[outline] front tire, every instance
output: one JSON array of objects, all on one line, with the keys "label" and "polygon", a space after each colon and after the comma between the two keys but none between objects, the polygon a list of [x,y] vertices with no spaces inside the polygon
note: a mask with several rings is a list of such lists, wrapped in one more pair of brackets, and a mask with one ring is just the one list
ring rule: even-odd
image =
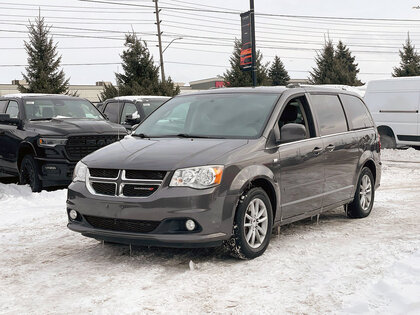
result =
[{"label": "front tire", "polygon": [[273,215],[272,206],[269,198],[262,188],[257,187],[248,191],[241,201],[237,209],[235,217],[233,235],[227,244],[229,248],[231,255],[237,258],[244,259],[253,259],[263,254],[267,248],[270,240],[273,221]]},{"label": "front tire", "polygon": [[359,177],[353,202],[348,205],[347,216],[350,218],[362,218],[367,217],[370,213],[373,207],[375,194],[374,179],[373,175],[371,171],[368,167],[364,167]]},{"label": "front tire", "polygon": [[38,192],[42,191],[42,182],[39,178],[38,169],[36,165],[36,163],[32,155],[27,155],[23,158],[19,172],[19,183],[22,185],[29,185],[31,188],[33,192]]}]

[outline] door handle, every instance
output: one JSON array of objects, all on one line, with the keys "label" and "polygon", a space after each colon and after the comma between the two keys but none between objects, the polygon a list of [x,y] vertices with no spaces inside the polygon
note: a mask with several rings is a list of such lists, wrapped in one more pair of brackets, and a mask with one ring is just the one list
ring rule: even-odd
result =
[{"label": "door handle", "polygon": [[323,148],[319,147],[315,147],[312,151],[315,155],[319,155],[323,150]]},{"label": "door handle", "polygon": [[326,149],[330,152],[334,151],[335,147],[335,146],[331,144],[327,146]]}]

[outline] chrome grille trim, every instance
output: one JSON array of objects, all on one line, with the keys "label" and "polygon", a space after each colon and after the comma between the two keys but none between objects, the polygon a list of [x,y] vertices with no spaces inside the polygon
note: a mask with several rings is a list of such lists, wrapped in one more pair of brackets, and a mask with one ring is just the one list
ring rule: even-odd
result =
[{"label": "chrome grille trim", "polygon": [[[158,190],[159,190],[168,173],[166,172],[164,179],[160,180],[144,179],[128,179],[126,176],[126,170],[118,170],[118,177],[114,178],[92,177],[88,169],[88,174],[86,182],[86,186],[88,190],[92,195],[110,197],[142,199],[147,198],[154,194]],[[147,196],[128,196],[124,195],[124,185],[143,185],[158,186],[157,189]],[[115,195],[109,195],[101,194],[96,192],[92,185],[94,183],[100,183],[115,184]]]}]

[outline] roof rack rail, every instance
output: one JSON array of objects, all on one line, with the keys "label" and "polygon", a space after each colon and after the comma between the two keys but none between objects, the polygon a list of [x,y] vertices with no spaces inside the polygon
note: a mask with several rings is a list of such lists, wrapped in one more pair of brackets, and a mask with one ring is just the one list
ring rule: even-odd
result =
[{"label": "roof rack rail", "polygon": [[298,83],[290,83],[285,87],[290,88],[299,88],[302,86]]}]

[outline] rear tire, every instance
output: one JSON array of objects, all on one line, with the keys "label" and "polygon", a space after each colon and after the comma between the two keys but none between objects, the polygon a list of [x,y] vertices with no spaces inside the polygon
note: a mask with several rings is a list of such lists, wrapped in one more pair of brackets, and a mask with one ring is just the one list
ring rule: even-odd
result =
[{"label": "rear tire", "polygon": [[272,206],[269,198],[262,188],[257,187],[248,191],[241,201],[237,209],[235,217],[233,235],[226,245],[227,245],[231,255],[237,258],[244,259],[253,259],[263,254],[267,248],[269,244],[272,229],[273,215]]},{"label": "rear tire", "polygon": [[364,167],[360,175],[357,183],[356,190],[353,202],[348,205],[347,214],[348,218],[362,218],[367,217],[370,213],[372,209],[374,203],[375,191],[374,180],[373,175],[371,171],[368,167]]},{"label": "rear tire", "polygon": [[19,184],[22,185],[29,185],[31,188],[33,192],[38,192],[42,191],[42,182],[39,178],[38,169],[36,165],[36,163],[32,155],[27,155],[23,158],[19,172]]}]

